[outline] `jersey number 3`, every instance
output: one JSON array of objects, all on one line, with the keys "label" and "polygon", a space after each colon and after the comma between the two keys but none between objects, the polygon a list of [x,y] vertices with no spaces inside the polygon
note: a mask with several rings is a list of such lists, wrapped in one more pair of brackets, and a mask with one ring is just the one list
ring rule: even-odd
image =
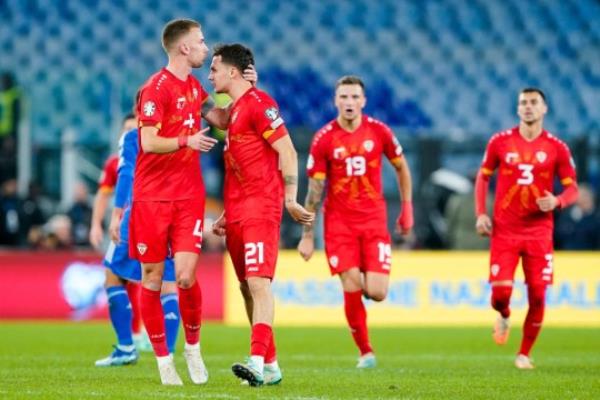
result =
[{"label": "jersey number 3", "polygon": [[517,180],[517,184],[522,185],[529,185],[533,183],[534,177],[532,172],[534,167],[533,165],[529,164],[524,164],[522,163],[517,165],[518,169],[521,171],[521,175]]}]

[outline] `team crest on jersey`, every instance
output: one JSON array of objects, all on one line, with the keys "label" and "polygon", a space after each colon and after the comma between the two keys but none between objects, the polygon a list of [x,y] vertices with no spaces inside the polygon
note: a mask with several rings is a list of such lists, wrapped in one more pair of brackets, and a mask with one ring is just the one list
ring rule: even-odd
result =
[{"label": "team crest on jersey", "polygon": [[547,158],[547,154],[543,151],[540,151],[536,152],[536,159],[541,163],[543,163]]},{"label": "team crest on jersey", "polygon": [[497,276],[497,275],[499,271],[500,267],[498,264],[494,264],[490,267],[490,271],[492,275],[493,276]]},{"label": "team crest on jersey", "polygon": [[198,97],[198,92],[197,88],[193,88],[193,95],[194,99],[197,99]]},{"label": "team crest on jersey", "polygon": [[156,110],[156,106],[154,102],[152,101],[148,101],[144,103],[143,108],[143,112],[146,117],[150,117],[153,116]]},{"label": "team crest on jersey", "polygon": [[143,255],[144,255],[147,250],[147,245],[143,243],[138,243],[137,245],[137,249],[140,254]]},{"label": "team crest on jersey", "polygon": [[371,152],[373,150],[374,146],[374,142],[371,140],[366,140],[363,144],[364,149],[368,152]]},{"label": "team crest on jersey", "polygon": [[185,97],[180,97],[177,99],[176,108],[179,110],[183,109],[185,102]]},{"label": "team crest on jersey", "polygon": [[339,263],[339,259],[338,257],[334,255],[329,258],[329,262],[332,267],[335,268],[337,267]]},{"label": "team crest on jersey", "polygon": [[512,164],[512,163],[517,161],[519,157],[518,153],[514,152],[507,152],[505,158],[505,162],[508,164]]},{"label": "team crest on jersey", "polygon": [[314,166],[314,159],[312,155],[310,153],[307,160],[307,169],[309,170],[313,168]]},{"label": "team crest on jersey", "polygon": [[274,121],[278,119],[279,115],[277,108],[273,107],[271,107],[266,110],[265,111],[265,115],[272,121]]}]

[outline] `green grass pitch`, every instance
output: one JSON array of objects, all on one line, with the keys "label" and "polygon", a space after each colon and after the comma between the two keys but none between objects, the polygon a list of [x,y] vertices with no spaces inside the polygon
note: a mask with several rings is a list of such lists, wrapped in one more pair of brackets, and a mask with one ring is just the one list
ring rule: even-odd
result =
[{"label": "green grass pitch", "polygon": [[178,370],[184,381],[184,387],[164,387],[160,385],[154,357],[144,352],[136,366],[97,369],[93,364],[96,359],[107,355],[114,340],[108,323],[59,323],[43,322],[27,323],[2,321],[0,325],[0,399],[194,399],[203,398],[226,399],[381,399],[600,399],[600,328],[544,328],[533,353],[537,368],[532,371],[519,371],[512,365],[520,338],[520,329],[513,329],[509,343],[503,347],[497,347],[491,340],[491,328],[380,328],[371,330],[372,342],[377,352],[379,365],[375,370],[359,371],[355,369],[356,353],[347,330],[343,328],[276,328],[279,359],[285,376],[282,385],[275,387],[250,388],[240,385],[230,371],[230,364],[242,360],[249,348],[249,329],[207,324],[202,329],[203,356],[211,374],[208,384],[200,387],[191,384],[180,350],[176,357]]}]

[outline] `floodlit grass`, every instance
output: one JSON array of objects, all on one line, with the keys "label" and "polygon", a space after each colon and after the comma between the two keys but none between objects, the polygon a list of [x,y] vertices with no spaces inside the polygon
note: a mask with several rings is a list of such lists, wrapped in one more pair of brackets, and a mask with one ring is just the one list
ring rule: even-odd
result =
[{"label": "floodlit grass", "polygon": [[520,330],[515,328],[506,347],[497,347],[491,340],[491,328],[373,328],[370,335],[380,363],[375,370],[359,371],[354,368],[357,355],[347,330],[343,328],[276,328],[276,338],[284,379],[281,385],[274,387],[252,388],[240,385],[230,371],[231,363],[243,360],[249,348],[249,329],[208,324],[202,328],[203,355],[210,372],[209,384],[202,386],[191,385],[180,350],[176,357],[178,370],[184,382],[184,387],[164,387],[160,385],[154,357],[145,352],[136,366],[95,368],[94,361],[107,355],[114,340],[108,323],[60,323],[40,322],[24,323],[2,321],[0,327],[0,399],[192,399],[204,398],[227,399],[375,399],[382,398],[417,399],[600,399],[600,330],[595,328],[547,328],[543,330],[533,354],[537,368],[532,371],[519,371],[512,364],[519,344]]}]

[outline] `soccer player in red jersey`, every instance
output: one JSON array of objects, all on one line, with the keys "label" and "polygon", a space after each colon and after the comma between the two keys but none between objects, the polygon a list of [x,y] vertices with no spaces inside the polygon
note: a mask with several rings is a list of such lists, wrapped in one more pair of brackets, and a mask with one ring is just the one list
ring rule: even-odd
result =
[{"label": "soccer player in red jersey", "polygon": [[164,261],[170,250],[174,256],[181,315],[185,337],[184,355],[191,379],[195,384],[207,383],[208,374],[200,353],[199,337],[201,321],[201,293],[196,277],[196,267],[201,247],[205,193],[200,167],[199,151],[209,151],[217,141],[203,134],[210,128],[199,129],[202,116],[212,125],[225,128],[229,114],[227,109],[201,109],[209,96],[192,73],[192,69],[201,67],[209,53],[199,22],[180,18],[167,23],[163,30],[162,43],[168,57],[168,65],[150,77],[142,87],[138,101],[138,115],[140,150],[136,163],[130,226],[130,257],[140,260],[143,270],[141,299],[142,317],[156,356],[162,383],[168,385],[182,385],[166,343],[164,320],[160,297],[160,291],[164,269]]},{"label": "soccer player in red jersey", "polygon": [[[547,111],[545,95],[539,88],[526,88],[519,93],[518,104],[519,126],[497,133],[489,141],[475,185],[476,229],[480,235],[491,236],[490,257],[491,306],[499,312],[492,338],[500,345],[507,343],[509,333],[510,301],[516,267],[521,257],[527,287],[529,307],[523,327],[523,338],[515,362],[516,367],[522,369],[532,369],[533,365],[529,356],[532,347],[540,331],[544,315],[546,286],[553,283],[553,210],[565,208],[576,201],[578,193],[574,163],[567,145],[552,134],[543,129],[543,119]],[[498,169],[493,221],[489,217],[485,206],[490,177]],[[564,190],[559,196],[552,193],[555,175],[559,178]]]},{"label": "soccer player in red jersey", "polygon": [[[309,184],[305,205],[307,210],[317,212],[327,179],[327,192],[324,204],[325,249],[331,274],[340,276],[344,297],[345,314],[353,337],[360,352],[357,368],[370,368],[376,365],[373,349],[369,341],[366,318],[367,314],[362,299],[362,295],[375,301],[383,301],[387,295],[391,262],[391,241],[387,226],[386,204],[383,196],[381,178],[382,154],[389,160],[396,170],[402,202],[402,211],[395,224],[402,234],[407,235],[413,226],[412,185],[410,171],[401,147],[390,128],[383,123],[362,113],[366,101],[364,84],[360,78],[353,76],[344,76],[336,83],[335,100],[338,116],[318,131],[313,139],[307,165]],[[308,262],[314,251],[314,236],[312,226],[306,226],[298,247],[301,256]]]},{"label": "soccer player in red jersey", "polygon": [[244,79],[241,72],[254,62],[251,50],[239,44],[218,46],[214,51],[209,78],[217,93],[227,93],[233,100],[228,128],[224,157],[226,170],[224,192],[225,211],[213,225],[213,233],[226,236],[226,245],[231,257],[245,302],[248,316],[252,326],[250,357],[246,363],[233,364],[232,369],[235,375],[253,386],[278,383],[282,380],[281,372],[277,363],[273,333],[274,302],[271,286],[277,260],[283,204],[293,219],[303,224],[310,224],[315,216],[297,203],[297,155],[276,103],[267,93],[257,89]]}]

